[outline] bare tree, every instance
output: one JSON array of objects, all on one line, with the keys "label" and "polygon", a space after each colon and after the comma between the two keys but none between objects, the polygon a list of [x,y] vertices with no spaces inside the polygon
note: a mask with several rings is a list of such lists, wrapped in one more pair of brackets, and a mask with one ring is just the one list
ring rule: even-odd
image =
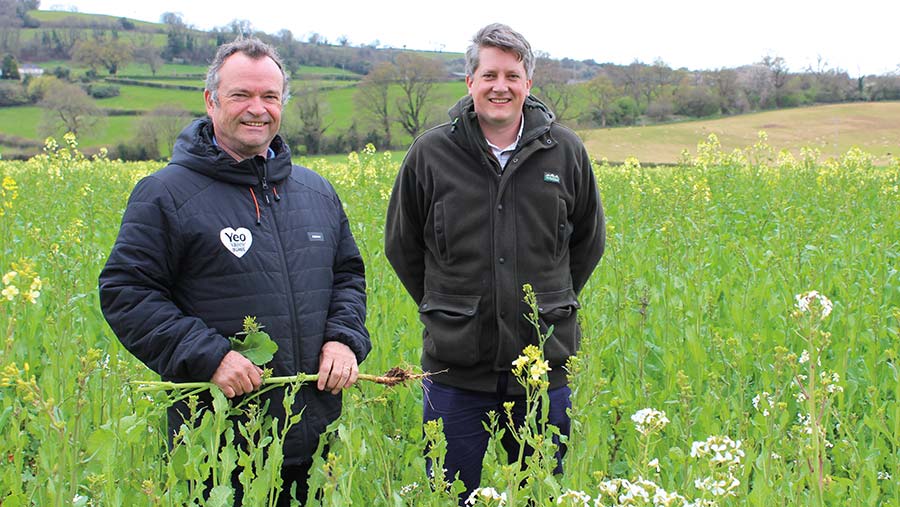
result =
[{"label": "bare tree", "polygon": [[104,116],[103,112],[94,102],[79,86],[54,79],[48,83],[40,104],[44,111],[44,115],[41,123],[41,131],[47,135],[51,135],[70,132],[76,135],[83,135],[95,132],[101,125]]},{"label": "bare tree", "polygon": [[736,70],[723,68],[712,71],[707,74],[711,85],[720,100],[721,113],[729,114],[745,112],[747,105],[746,100],[742,98],[738,82],[738,75]]},{"label": "bare tree", "polygon": [[305,84],[293,91],[291,102],[291,111],[283,116],[281,132],[290,144],[298,143],[304,145],[308,154],[317,154],[321,152],[324,133],[331,127],[331,122],[326,123],[324,117],[326,112],[324,104],[320,96],[318,88],[313,85]]},{"label": "bare tree", "polygon": [[568,76],[560,61],[547,58],[539,58],[535,67],[534,81],[533,85],[537,96],[547,104],[561,123],[572,119],[569,114],[570,107],[574,96],[574,88],[569,82]]},{"label": "bare tree", "polygon": [[789,71],[785,59],[779,56],[765,55],[760,63],[767,68],[771,74],[772,79],[771,82],[774,89],[775,104],[781,107],[785,92],[785,85],[787,81]]},{"label": "bare tree", "polygon": [[738,71],[738,82],[745,93],[751,109],[757,109],[766,108],[769,104],[774,94],[774,87],[772,74],[766,66],[760,64],[742,67]]},{"label": "bare tree", "polygon": [[152,43],[152,34],[145,34],[137,35],[135,47],[133,49],[133,56],[135,60],[140,63],[146,63],[149,67],[153,76],[155,76],[164,63],[161,54],[161,49]]},{"label": "bare tree", "polygon": [[172,104],[164,104],[157,107],[142,116],[138,123],[136,136],[159,153],[159,146],[163,146],[171,153],[176,137],[191,120],[191,114],[180,106]]},{"label": "bare tree", "polygon": [[414,138],[425,129],[429,121],[429,101],[436,83],[445,78],[446,72],[443,63],[438,60],[413,53],[402,53],[397,56],[395,64],[395,79],[401,89],[401,96],[397,100],[397,107],[400,125]]},{"label": "bare tree", "polygon": [[394,65],[385,61],[375,65],[372,69],[363,79],[358,86],[354,99],[357,104],[364,112],[367,119],[377,126],[384,143],[383,149],[390,149],[392,143],[391,126],[393,122],[390,105],[390,91],[392,82],[394,78]]}]

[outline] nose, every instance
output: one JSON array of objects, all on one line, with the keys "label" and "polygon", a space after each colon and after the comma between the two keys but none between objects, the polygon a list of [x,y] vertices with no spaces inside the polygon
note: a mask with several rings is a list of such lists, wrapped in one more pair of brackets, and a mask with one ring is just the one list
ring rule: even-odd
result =
[{"label": "nose", "polygon": [[494,91],[503,92],[507,91],[509,88],[506,78],[500,77],[494,81],[493,87]]},{"label": "nose", "polygon": [[263,99],[259,95],[253,95],[250,99],[248,104],[247,111],[256,116],[264,114],[266,110]]}]

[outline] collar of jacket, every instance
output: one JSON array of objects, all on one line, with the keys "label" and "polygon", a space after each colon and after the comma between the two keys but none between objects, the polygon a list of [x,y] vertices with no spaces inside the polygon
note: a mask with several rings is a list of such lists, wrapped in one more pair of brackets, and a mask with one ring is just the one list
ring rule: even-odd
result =
[{"label": "collar of jacket", "polygon": [[[473,150],[488,151],[488,146],[474,110],[474,101],[470,95],[466,95],[448,110],[451,124],[451,133],[458,144],[465,148]],[[538,99],[529,95],[526,99],[523,106],[524,127],[522,135],[518,145],[519,149],[548,132],[555,118],[550,108]]]},{"label": "collar of jacket", "polygon": [[275,152],[275,157],[267,160],[260,156],[237,162],[213,142],[213,127],[210,118],[202,118],[194,121],[184,129],[178,137],[174,146],[171,162],[215,179],[235,184],[254,186],[260,183],[258,168],[260,164],[266,165],[266,178],[269,183],[279,183],[289,176],[292,168],[290,151],[280,135],[276,135],[269,147]]}]

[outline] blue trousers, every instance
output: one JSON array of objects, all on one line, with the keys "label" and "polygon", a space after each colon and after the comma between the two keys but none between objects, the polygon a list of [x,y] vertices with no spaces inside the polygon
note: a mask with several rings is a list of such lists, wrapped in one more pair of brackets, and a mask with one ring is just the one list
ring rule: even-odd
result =
[{"label": "blue trousers", "polygon": [[[496,392],[482,392],[466,390],[437,383],[426,379],[423,383],[423,422],[439,419],[443,419],[443,429],[447,444],[445,460],[446,478],[451,482],[457,473],[467,489],[460,497],[460,505],[480,484],[483,460],[490,437],[483,424],[488,422],[487,412],[493,410],[500,416],[501,425],[505,420],[504,402],[514,402],[512,414],[514,424],[518,427],[524,423],[525,407],[525,395],[507,395],[509,375],[500,375]],[[549,390],[550,405],[548,423],[559,428],[560,434],[569,436],[571,424],[568,411],[571,406],[571,389],[567,386]],[[511,464],[518,458],[519,446],[507,430],[501,441]],[[563,472],[562,461],[567,448],[554,436],[557,447],[556,457],[557,463],[554,473],[559,474]],[[432,473],[430,460],[426,460],[427,471],[430,477]],[[533,450],[525,448],[524,454],[529,456]]]}]

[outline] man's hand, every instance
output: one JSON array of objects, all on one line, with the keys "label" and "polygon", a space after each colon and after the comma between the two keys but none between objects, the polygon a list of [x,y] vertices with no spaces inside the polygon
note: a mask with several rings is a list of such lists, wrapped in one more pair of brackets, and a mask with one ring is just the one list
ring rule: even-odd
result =
[{"label": "man's hand", "polygon": [[262,370],[240,353],[232,350],[225,355],[217,369],[210,380],[219,387],[228,398],[248,393],[259,388],[262,383]]},{"label": "man's hand", "polygon": [[356,382],[359,372],[356,357],[350,348],[342,343],[334,341],[327,341],[321,349],[317,386],[319,390],[329,390],[333,394],[337,394],[344,388],[349,387]]}]

